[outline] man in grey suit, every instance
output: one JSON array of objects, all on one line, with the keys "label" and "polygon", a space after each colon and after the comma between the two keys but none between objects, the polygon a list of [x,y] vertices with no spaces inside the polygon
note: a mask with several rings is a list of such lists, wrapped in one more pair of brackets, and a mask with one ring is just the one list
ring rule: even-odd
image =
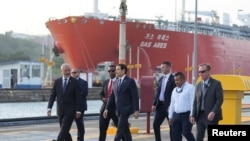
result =
[{"label": "man in grey suit", "polygon": [[70,65],[66,63],[65,63],[61,65],[61,71],[62,77],[56,79],[52,88],[48,103],[48,110],[47,112],[48,116],[51,116],[51,111],[54,101],[57,100],[57,114],[59,121],[60,127],[60,131],[57,138],[57,141],[72,141],[72,138],[69,132],[73,121],[76,118],[80,118],[82,109],[82,101],[78,83],[76,79],[70,76]]},{"label": "man in grey suit", "polygon": [[109,98],[108,103],[105,110],[103,114],[104,118],[107,118],[109,110],[110,111],[115,105],[116,109],[116,113],[118,116],[118,121],[117,130],[114,141],[119,141],[124,137],[126,141],[132,141],[132,137],[130,132],[128,120],[129,116],[134,113],[134,117],[137,119],[139,116],[139,96],[137,86],[134,79],[130,78],[131,77],[126,76],[127,70],[127,66],[124,64],[119,64],[117,65],[116,66],[116,75],[118,79],[115,81],[113,87],[112,92]]},{"label": "man in grey suit", "polygon": [[222,120],[222,109],[221,107],[223,103],[223,91],[222,87],[221,82],[211,77],[210,74],[211,66],[207,63],[203,63],[199,65],[199,74],[202,80],[202,81],[196,84],[195,91],[195,97],[193,105],[192,115],[190,118],[190,122],[194,124],[196,121],[196,130],[197,128],[196,137],[196,141],[203,141],[205,135],[205,131],[207,130],[208,125],[217,125],[220,120]]}]

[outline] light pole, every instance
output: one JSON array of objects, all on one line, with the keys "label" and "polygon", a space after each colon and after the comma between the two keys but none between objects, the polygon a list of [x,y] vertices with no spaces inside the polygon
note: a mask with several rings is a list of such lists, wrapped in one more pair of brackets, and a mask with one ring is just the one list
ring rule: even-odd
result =
[{"label": "light pole", "polygon": [[197,10],[198,0],[195,0],[195,24],[194,31],[195,29],[194,34],[194,44],[193,59],[193,69],[192,73],[193,72],[192,76],[193,76],[192,84],[193,84],[195,85],[197,77]]},{"label": "light pole", "polygon": [[177,22],[177,0],[175,0],[175,22]]},{"label": "light pole", "polygon": [[121,0],[120,7],[119,6],[120,16],[120,25],[119,46],[119,63],[121,64],[125,64],[126,62],[126,19],[127,9],[126,0]]}]

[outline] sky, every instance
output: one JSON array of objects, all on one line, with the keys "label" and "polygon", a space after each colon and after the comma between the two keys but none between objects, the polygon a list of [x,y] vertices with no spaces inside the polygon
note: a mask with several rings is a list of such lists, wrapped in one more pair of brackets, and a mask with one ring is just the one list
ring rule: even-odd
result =
[{"label": "sky", "polygon": [[[50,34],[48,30],[45,25],[45,23],[50,17],[57,18],[63,18],[69,16],[76,16],[83,15],[87,12],[93,12],[94,7],[93,0],[1,0],[0,9],[0,34],[3,34],[8,31],[13,31],[18,33],[22,33],[36,35],[45,35]],[[169,21],[173,21],[179,16],[180,18],[180,9],[182,0],[126,0],[128,9],[127,17],[135,18],[148,19],[155,19],[158,17],[162,17],[163,20],[168,19]],[[224,12],[232,14],[232,19],[236,19],[237,12],[240,10],[245,13],[250,13],[250,7],[249,9],[250,1],[248,0],[197,0],[198,4],[198,11],[210,11],[215,10],[219,12]],[[99,11],[105,13],[112,15],[119,16],[119,7],[121,0],[99,0]],[[195,11],[195,0],[185,0],[185,11]]]}]

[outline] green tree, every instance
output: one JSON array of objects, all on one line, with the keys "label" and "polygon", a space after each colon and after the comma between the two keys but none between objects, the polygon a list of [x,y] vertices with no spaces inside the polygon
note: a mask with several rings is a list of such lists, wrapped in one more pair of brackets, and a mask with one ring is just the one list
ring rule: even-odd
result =
[{"label": "green tree", "polygon": [[[52,53],[52,49],[51,45],[44,45],[44,38],[52,38],[51,36],[47,37],[43,36],[20,35],[21,36],[16,37],[12,31],[9,31],[4,34],[0,34],[0,63],[2,62],[15,61],[23,60],[34,61],[39,61],[41,57],[47,58],[48,61],[49,59],[51,51]],[[60,65],[64,62],[62,56],[58,56],[60,57],[54,57],[53,60],[55,65],[52,68],[52,73],[53,77],[58,77],[58,73],[60,76]],[[44,48],[44,54],[42,54],[43,46]],[[45,68],[47,68],[47,65],[45,65]]]}]

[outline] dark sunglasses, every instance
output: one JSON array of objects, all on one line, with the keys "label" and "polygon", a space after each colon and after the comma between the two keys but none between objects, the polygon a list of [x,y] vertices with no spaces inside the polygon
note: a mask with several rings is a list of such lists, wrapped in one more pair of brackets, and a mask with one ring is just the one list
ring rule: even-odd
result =
[{"label": "dark sunglasses", "polygon": [[71,72],[72,74],[76,74],[78,72]]},{"label": "dark sunglasses", "polygon": [[111,72],[115,72],[115,70],[108,70],[109,74]]},{"label": "dark sunglasses", "polygon": [[204,71],[199,71],[199,73],[204,73],[208,70],[202,70]]}]

